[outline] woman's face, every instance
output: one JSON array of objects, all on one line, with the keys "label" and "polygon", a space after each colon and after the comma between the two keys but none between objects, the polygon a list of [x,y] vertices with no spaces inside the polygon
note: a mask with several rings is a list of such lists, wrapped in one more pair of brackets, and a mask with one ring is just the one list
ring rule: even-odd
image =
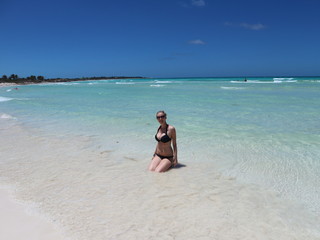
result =
[{"label": "woman's face", "polygon": [[166,115],[163,113],[161,112],[157,114],[156,117],[158,121],[160,124],[166,121]]}]

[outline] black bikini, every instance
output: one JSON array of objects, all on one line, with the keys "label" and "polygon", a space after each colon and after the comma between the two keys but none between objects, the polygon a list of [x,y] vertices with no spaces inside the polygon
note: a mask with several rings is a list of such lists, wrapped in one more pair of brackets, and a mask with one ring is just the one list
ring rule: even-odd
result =
[{"label": "black bikini", "polygon": [[153,157],[158,156],[161,160],[166,159],[168,159],[171,163],[170,169],[172,167],[174,167],[174,163],[173,156],[163,156],[156,153],[155,152],[153,156],[155,156]]},{"label": "black bikini", "polygon": [[159,139],[158,140],[157,135],[161,127],[160,125],[155,136],[155,138],[158,142],[162,141],[160,142],[166,143],[170,141],[171,141],[171,139],[167,134],[168,126],[170,125],[167,125],[166,128],[165,135],[163,136]]},{"label": "black bikini", "polygon": [[[155,139],[159,142],[167,143],[167,142],[171,141],[171,139],[167,134],[168,126],[170,125],[167,125],[166,128],[165,135],[163,135],[160,139],[160,141],[157,137],[157,135],[161,127],[161,126],[159,127],[155,136]],[[163,156],[156,153],[153,155],[156,156],[154,155],[158,156],[161,160],[164,159],[169,159],[167,160],[171,161],[173,167],[173,156]]]}]

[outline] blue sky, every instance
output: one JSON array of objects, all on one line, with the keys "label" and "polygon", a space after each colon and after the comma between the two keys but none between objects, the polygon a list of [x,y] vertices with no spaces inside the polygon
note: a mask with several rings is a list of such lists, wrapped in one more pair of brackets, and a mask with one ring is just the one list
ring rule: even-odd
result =
[{"label": "blue sky", "polygon": [[178,77],[251,76],[311,76],[320,75],[320,0],[242,0],[121,0],[0,0],[0,75],[15,73],[22,77],[33,75],[42,75],[48,78],[53,77],[116,76]]}]

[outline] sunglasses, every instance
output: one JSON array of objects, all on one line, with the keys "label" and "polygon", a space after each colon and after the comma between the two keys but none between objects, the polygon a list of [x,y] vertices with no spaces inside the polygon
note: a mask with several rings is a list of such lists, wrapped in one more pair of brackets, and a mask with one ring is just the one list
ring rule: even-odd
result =
[{"label": "sunglasses", "polygon": [[157,119],[165,118],[167,116],[163,115],[161,116],[156,116]]}]

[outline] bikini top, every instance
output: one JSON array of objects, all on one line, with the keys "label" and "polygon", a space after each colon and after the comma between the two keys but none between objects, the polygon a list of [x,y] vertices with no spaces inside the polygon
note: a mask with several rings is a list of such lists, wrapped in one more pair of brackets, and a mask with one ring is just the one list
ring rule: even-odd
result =
[{"label": "bikini top", "polygon": [[165,135],[164,135],[159,139],[158,140],[157,135],[161,127],[161,126],[159,127],[155,136],[155,138],[159,143],[160,141],[164,143],[171,141],[171,139],[167,134],[168,126],[170,125],[167,125],[165,133]]}]

